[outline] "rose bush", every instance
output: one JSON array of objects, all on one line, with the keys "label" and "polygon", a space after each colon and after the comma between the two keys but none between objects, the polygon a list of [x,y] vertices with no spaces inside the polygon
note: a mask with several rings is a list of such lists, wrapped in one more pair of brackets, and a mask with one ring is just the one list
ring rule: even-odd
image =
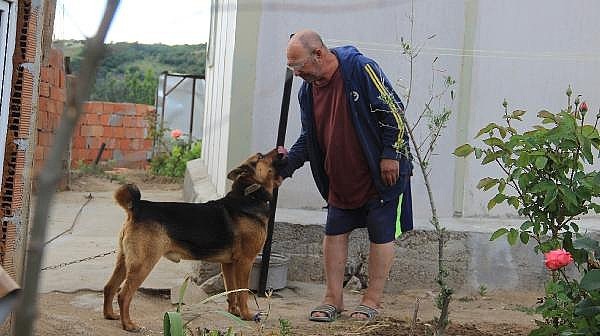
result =
[{"label": "rose bush", "polygon": [[[543,302],[535,309],[544,318],[530,335],[600,335],[600,247],[598,241],[579,232],[578,222],[581,216],[591,212],[600,213],[600,205],[594,202],[600,195],[600,172],[593,170],[594,157],[598,157],[600,138],[597,127],[600,119],[600,110],[591,124],[585,121],[589,106],[587,102],[581,103],[579,95],[572,101],[572,88],[567,89],[567,106],[558,113],[542,110],[537,115],[541,123],[522,133],[512,124],[521,120],[526,111],[517,109],[509,113],[506,99],[503,103],[505,125],[490,123],[479,131],[476,138],[484,137],[482,146],[466,144],[457,147],[454,154],[459,157],[466,157],[473,153],[483,166],[494,162],[504,173],[499,177],[485,177],[479,181],[477,188],[485,190],[498,190],[487,204],[489,210],[498,204],[505,203],[514,208],[524,221],[519,228],[500,228],[492,234],[491,241],[505,235],[510,245],[520,242],[527,245],[533,239],[535,251],[547,254],[545,262],[552,275],[545,287],[546,293]],[[573,280],[565,272],[563,268],[573,260],[581,277]]]}]

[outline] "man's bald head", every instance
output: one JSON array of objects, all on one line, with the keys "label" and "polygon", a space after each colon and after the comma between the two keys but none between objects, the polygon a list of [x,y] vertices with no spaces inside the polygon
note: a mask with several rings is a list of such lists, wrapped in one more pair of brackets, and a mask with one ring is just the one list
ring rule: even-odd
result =
[{"label": "man's bald head", "polygon": [[293,35],[288,44],[289,47],[300,47],[306,51],[310,52],[313,50],[321,48],[326,48],[321,38],[318,33],[312,30],[306,29],[298,32]]}]

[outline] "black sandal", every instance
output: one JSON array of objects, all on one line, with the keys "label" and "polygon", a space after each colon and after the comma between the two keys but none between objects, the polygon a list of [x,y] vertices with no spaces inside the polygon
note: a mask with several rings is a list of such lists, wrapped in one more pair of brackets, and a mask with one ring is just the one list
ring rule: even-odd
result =
[{"label": "black sandal", "polygon": [[367,317],[366,319],[360,319],[362,320],[366,320],[370,321],[376,318],[379,314],[379,312],[375,309],[365,305],[361,304],[359,304],[350,315],[352,317],[357,314],[361,314]]},{"label": "black sandal", "polygon": [[[318,306],[311,310],[309,317],[309,321],[326,322],[333,322],[339,317],[341,312],[334,306],[330,304],[323,304]],[[313,313],[323,313],[327,316],[313,316]]]}]

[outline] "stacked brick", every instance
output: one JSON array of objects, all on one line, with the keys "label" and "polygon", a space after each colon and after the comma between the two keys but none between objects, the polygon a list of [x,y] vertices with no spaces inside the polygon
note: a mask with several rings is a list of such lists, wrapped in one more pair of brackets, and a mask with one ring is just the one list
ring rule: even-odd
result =
[{"label": "stacked brick", "polygon": [[[56,49],[51,49],[49,53],[47,65],[41,67],[39,90],[39,94],[37,122],[37,144],[34,155],[34,171],[37,172],[41,168],[44,161],[48,158],[52,144],[54,135],[58,128],[61,115],[64,109],[64,105],[66,100],[66,87],[65,70],[62,51]],[[68,166],[65,163],[64,167]]]},{"label": "stacked brick", "polygon": [[95,160],[103,143],[105,144],[100,160],[113,162],[120,167],[143,168],[147,167],[147,159],[152,150],[152,140],[147,138],[148,132],[147,117],[155,114],[155,106],[140,104],[100,102],[93,101],[84,103],[84,113],[73,136],[71,151],[71,163],[74,167],[80,162],[91,163]]}]

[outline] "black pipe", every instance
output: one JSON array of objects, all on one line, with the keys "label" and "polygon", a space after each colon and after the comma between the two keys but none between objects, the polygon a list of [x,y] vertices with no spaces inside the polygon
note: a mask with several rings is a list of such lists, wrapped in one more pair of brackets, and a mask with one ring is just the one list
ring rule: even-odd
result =
[{"label": "black pipe", "polygon": [[[265,296],[271,252],[272,239],[278,194],[278,188],[273,189],[273,199],[270,206],[270,213],[265,244],[263,248],[261,269],[259,281],[259,289],[258,296]],[[291,90],[293,79],[293,73],[288,67],[286,70],[284,87],[278,131],[276,146],[284,146],[288,117]]]},{"label": "black pipe", "polygon": [[101,145],[95,160],[94,163],[94,165],[98,165],[99,162],[101,158],[103,152],[105,148],[106,144],[103,142]]}]

